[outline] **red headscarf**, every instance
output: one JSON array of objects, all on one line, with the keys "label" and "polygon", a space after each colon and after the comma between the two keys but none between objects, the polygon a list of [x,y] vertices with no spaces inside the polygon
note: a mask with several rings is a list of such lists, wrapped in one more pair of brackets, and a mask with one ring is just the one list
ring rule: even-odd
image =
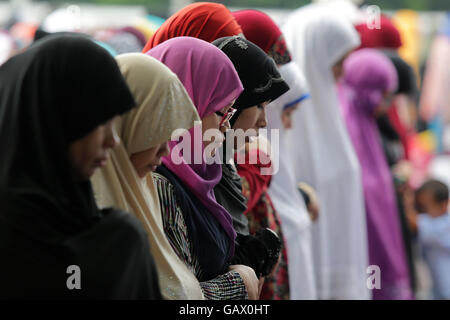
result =
[{"label": "red headscarf", "polygon": [[243,32],[241,28],[229,11],[224,5],[215,3],[203,2],[199,2],[187,6],[174,14],[162,24],[148,41],[143,50],[144,53],[161,43],[171,38],[183,36],[188,36],[197,38],[209,42],[211,42],[222,37],[238,35]]},{"label": "red headscarf", "polygon": [[280,29],[270,17],[261,11],[255,10],[239,10],[241,11],[232,12],[232,14],[241,27],[246,38],[257,45],[274,59],[278,65],[285,64],[291,61],[291,57],[289,52],[283,35]]},{"label": "red headscarf", "polygon": [[[257,149],[252,149],[246,153],[245,158],[245,164],[237,164],[237,170],[240,177],[245,177],[249,185],[250,191],[250,196],[247,203],[247,210],[244,212],[246,213],[252,210],[256,205],[260,199],[261,195],[268,190],[272,176],[273,175],[261,175],[261,168],[270,168],[271,166],[270,156],[261,150]],[[249,159],[256,159],[257,163],[251,165]]]},{"label": "red headscarf", "polygon": [[377,28],[369,29],[368,25],[365,23],[357,25],[356,28],[360,35],[361,39],[361,44],[360,48],[387,48],[396,49],[400,48],[402,44],[400,32],[386,15],[381,15],[380,20],[380,27],[378,30]]}]

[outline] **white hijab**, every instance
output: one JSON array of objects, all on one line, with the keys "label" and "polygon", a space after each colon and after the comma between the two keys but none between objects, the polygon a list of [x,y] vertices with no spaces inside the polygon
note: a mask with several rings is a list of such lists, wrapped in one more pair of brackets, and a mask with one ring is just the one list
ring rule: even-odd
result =
[{"label": "white hijab", "polygon": [[288,134],[288,144],[292,150],[295,169],[295,176],[298,182],[306,182],[316,189],[320,203],[320,213],[318,221],[312,226],[312,238],[314,262],[318,295],[320,299],[365,299],[370,297],[366,284],[367,277],[366,270],[368,263],[367,234],[360,167],[341,114],[331,67],[349,51],[357,47],[360,42],[358,35],[350,22],[334,14],[309,7],[306,11],[299,10],[289,17],[282,29],[293,58],[304,73],[309,87],[311,96],[294,116],[294,127]]},{"label": "white hijab", "polygon": [[184,87],[175,74],[159,61],[149,56],[139,53],[117,55],[116,59],[123,75],[137,103],[137,107],[120,117],[116,124],[121,143],[113,149],[105,167],[98,170],[92,178],[92,183],[99,208],[114,207],[122,209],[135,215],[142,223],[147,232],[152,252],[158,272],[161,293],[165,299],[204,299],[198,280],[195,276],[178,257],[170,245],[164,232],[159,199],[151,174],[143,178],[139,177],[130,159],[131,155],[137,152],[143,151],[169,140],[173,130],[180,128],[187,129],[193,127],[195,121],[199,120],[198,114]]},{"label": "white hijab", "polygon": [[[302,197],[297,189],[294,170],[290,157],[290,150],[286,141],[286,131],[282,125],[281,116],[283,110],[304,100],[308,96],[306,82],[297,65],[292,62],[279,68],[281,74],[290,87],[289,91],[273,102],[267,107],[268,130],[279,130],[279,147],[272,149],[272,160],[278,171],[273,175],[269,189],[269,194],[275,208],[281,219],[281,225],[287,248],[290,295],[291,299],[317,299],[311,246],[310,231],[311,221]],[[270,136],[272,148],[277,143],[275,136]]]}]

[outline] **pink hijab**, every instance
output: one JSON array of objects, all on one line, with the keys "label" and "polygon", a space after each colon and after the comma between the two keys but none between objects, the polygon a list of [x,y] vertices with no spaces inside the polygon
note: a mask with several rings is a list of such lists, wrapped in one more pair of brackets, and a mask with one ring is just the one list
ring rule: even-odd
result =
[{"label": "pink hijab", "polygon": [[[177,37],[168,40],[150,50],[146,53],[162,62],[176,74],[185,87],[195,106],[201,118],[220,110],[239,97],[244,88],[231,61],[220,49],[205,41],[190,37]],[[192,193],[203,203],[210,213],[214,215],[232,240],[234,241],[236,234],[233,228],[230,214],[216,201],[213,189],[220,181],[222,174],[221,164],[207,164],[201,156],[201,164],[188,164],[183,157],[181,164],[175,164],[169,156],[163,158],[164,165],[181,180]],[[197,132],[202,130],[197,129],[194,137],[194,128],[188,131],[195,140],[199,139]],[[172,140],[169,144],[171,151],[178,142]],[[194,160],[194,141],[191,145],[191,153]],[[201,149],[203,154],[204,146],[202,141]]]}]

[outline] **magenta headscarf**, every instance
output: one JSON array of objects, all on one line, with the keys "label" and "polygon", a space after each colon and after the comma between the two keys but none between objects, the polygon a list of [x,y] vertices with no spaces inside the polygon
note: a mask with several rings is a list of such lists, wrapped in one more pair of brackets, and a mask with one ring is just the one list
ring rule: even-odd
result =
[{"label": "magenta headscarf", "polygon": [[347,89],[352,91],[354,96],[354,102],[359,104],[362,109],[361,112],[366,112],[372,116],[375,108],[382,102],[384,91],[394,92],[397,88],[398,82],[396,70],[389,58],[375,49],[361,49],[360,51],[352,53],[344,63],[344,73],[343,82]]},{"label": "magenta headscarf", "polygon": [[374,49],[362,49],[351,54],[344,63],[344,75],[339,88],[339,95],[343,113],[351,139],[361,165],[367,222],[369,253],[369,263],[380,267],[382,273],[381,280],[381,289],[373,291],[373,299],[410,299],[412,295],[409,279],[409,271],[407,267],[405,250],[403,243],[393,181],[382,146],[374,113],[375,108],[383,101],[383,91],[395,92],[397,85],[397,74],[394,66],[388,57]]},{"label": "magenta headscarf", "polygon": [[[162,62],[176,74],[185,87],[195,106],[201,118],[206,116],[223,108],[239,97],[244,88],[231,61],[220,49],[205,41],[190,37],[177,37],[168,40],[150,50],[146,53]],[[231,215],[216,201],[213,189],[219,182],[222,176],[222,169],[220,164],[206,164],[202,156],[201,164],[189,164],[183,159],[181,164],[173,163],[170,156],[162,158],[164,165],[180,179],[217,219],[234,243],[236,235],[232,225]],[[169,144],[171,151],[178,142],[172,141]],[[193,138],[195,127],[188,131]],[[202,130],[197,129],[195,138],[199,139],[197,132]],[[193,155],[194,142],[190,153]],[[205,149],[202,141],[202,154]]]}]

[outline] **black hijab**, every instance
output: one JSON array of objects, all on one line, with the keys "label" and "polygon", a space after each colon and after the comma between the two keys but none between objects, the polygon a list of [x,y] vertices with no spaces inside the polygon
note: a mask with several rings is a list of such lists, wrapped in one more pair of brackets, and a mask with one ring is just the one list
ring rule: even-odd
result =
[{"label": "black hijab", "polygon": [[[77,36],[49,36],[32,45],[28,50],[12,58],[0,67],[0,253],[2,260],[0,267],[0,298],[71,298],[75,297],[92,298],[115,298],[160,297],[155,271],[144,229],[128,214],[112,210],[102,211],[97,209],[89,181],[80,182],[76,179],[68,157],[68,148],[71,143],[87,134],[106,121],[131,109],[136,104],[115,61],[108,52],[91,41]],[[69,276],[66,271],[71,264],[81,267],[82,290],[69,291],[65,282]]]},{"label": "black hijab", "polygon": [[405,94],[410,96],[414,98],[417,93],[416,77],[413,68],[404,60],[396,53],[386,52],[386,54],[390,59],[394,66],[397,72],[398,78],[398,86],[396,94]]},{"label": "black hijab", "polygon": [[[224,37],[216,40],[212,43],[222,50],[231,60],[235,68],[244,87],[244,90],[236,101],[233,107],[237,109],[236,113],[230,121],[232,127],[243,110],[267,101],[273,101],[290,89],[279,73],[275,63],[265,52],[256,45],[249,41],[239,36],[233,36],[231,37]],[[227,164],[227,158],[226,143],[224,143],[221,151],[225,162],[222,166],[222,178],[219,184],[214,188],[216,200],[229,211],[233,219],[233,225],[237,233],[241,234],[248,235],[248,221],[244,214],[243,214],[247,208],[246,198],[243,196],[240,178],[236,171],[231,165]]]},{"label": "black hijab", "polygon": [[232,126],[242,110],[262,103],[266,101],[273,101],[289,90],[289,87],[280,74],[273,59],[268,56],[265,52],[256,45],[249,41],[239,36],[234,36],[230,37],[224,37],[216,40],[212,43],[224,52],[231,60],[236,70],[243,85],[244,90],[236,101],[234,107],[238,110],[231,120]]}]

